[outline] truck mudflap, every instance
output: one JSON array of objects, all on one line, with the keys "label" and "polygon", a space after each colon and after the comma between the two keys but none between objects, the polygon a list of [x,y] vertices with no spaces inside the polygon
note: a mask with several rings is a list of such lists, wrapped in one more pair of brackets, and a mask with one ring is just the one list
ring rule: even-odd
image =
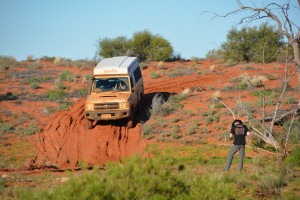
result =
[{"label": "truck mudflap", "polygon": [[85,115],[84,113],[86,119],[93,120],[101,121],[102,120],[115,120],[127,118],[131,116],[131,110],[127,109],[125,110],[114,110],[96,111],[85,111]]}]

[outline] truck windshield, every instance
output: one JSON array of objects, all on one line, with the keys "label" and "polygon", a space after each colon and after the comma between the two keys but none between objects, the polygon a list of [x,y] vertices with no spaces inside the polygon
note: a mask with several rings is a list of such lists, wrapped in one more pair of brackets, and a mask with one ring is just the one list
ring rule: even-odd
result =
[{"label": "truck windshield", "polygon": [[111,77],[109,78],[96,78],[94,81],[93,86],[93,90],[94,92],[111,91],[129,91],[128,77]]}]

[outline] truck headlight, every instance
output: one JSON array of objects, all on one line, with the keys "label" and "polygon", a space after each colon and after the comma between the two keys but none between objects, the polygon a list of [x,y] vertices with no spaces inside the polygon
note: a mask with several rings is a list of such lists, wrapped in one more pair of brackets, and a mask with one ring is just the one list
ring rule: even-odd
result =
[{"label": "truck headlight", "polygon": [[85,110],[93,110],[94,106],[94,104],[86,104],[85,106]]},{"label": "truck headlight", "polygon": [[119,102],[120,109],[126,109],[130,108],[129,102],[121,102],[120,104]]}]

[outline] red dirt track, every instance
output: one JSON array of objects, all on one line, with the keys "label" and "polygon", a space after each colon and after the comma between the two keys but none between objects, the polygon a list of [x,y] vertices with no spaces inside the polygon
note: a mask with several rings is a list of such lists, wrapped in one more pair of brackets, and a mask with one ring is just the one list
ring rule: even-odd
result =
[{"label": "red dirt track", "polygon": [[140,152],[144,149],[145,145],[140,135],[140,129],[139,125],[131,129],[127,129],[126,127],[109,125],[97,125],[91,130],[86,129],[85,120],[83,113],[85,100],[80,100],[68,111],[59,112],[51,119],[44,129],[44,132],[38,136],[37,149],[37,155],[34,161],[34,165],[38,167],[56,167],[61,169],[78,168],[81,162],[84,162],[90,166],[93,165],[104,166],[105,163],[109,161],[118,161],[127,156]]}]

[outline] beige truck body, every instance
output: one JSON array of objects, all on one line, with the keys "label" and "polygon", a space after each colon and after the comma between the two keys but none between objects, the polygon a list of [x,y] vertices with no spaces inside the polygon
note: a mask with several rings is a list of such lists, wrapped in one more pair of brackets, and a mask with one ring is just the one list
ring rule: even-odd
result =
[{"label": "beige truck body", "polygon": [[85,105],[84,115],[87,120],[87,126],[89,129],[93,127],[93,121],[101,121],[127,119],[128,121],[127,126],[130,128],[134,126],[134,118],[135,113],[140,107],[144,92],[143,78],[137,57],[119,56],[121,57],[104,58],[98,63],[94,69],[88,96]]}]

